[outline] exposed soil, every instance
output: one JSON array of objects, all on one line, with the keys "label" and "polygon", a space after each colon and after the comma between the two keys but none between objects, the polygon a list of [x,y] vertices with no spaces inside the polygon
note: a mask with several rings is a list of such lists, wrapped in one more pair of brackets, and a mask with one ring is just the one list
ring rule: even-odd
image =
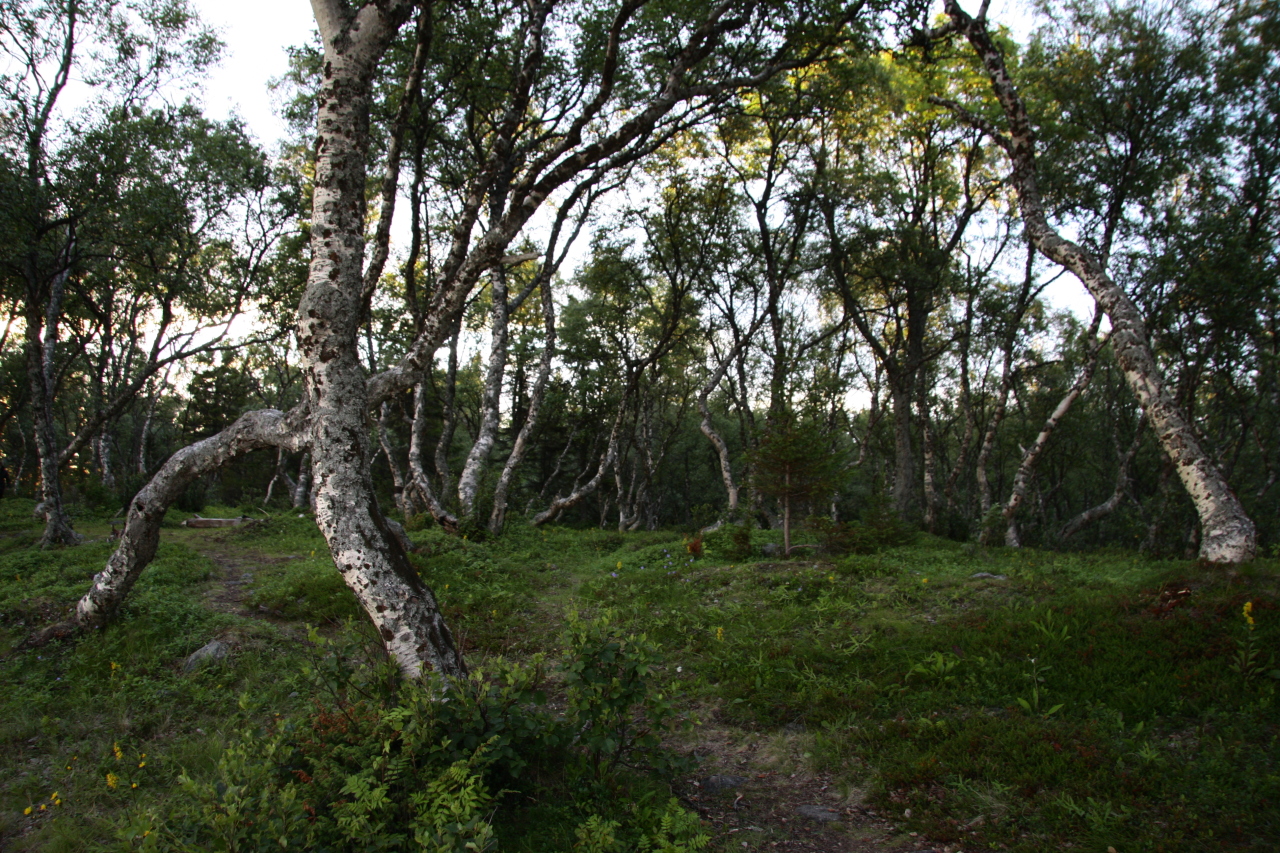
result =
[{"label": "exposed soil", "polygon": [[885,817],[863,802],[863,791],[838,784],[831,774],[810,772],[804,769],[807,738],[801,731],[763,735],[731,728],[698,727],[695,753],[702,759],[698,775],[685,780],[679,793],[686,806],[697,811],[711,826],[716,837],[729,850],[739,846],[748,850],[813,851],[824,853],[961,853],[961,846],[936,844],[914,833],[901,832]]},{"label": "exposed soil", "polygon": [[[960,845],[935,843],[915,834],[900,832],[891,820],[863,802],[862,792],[838,784],[831,774],[806,771],[803,752],[808,738],[801,732],[783,732],[771,735],[708,724],[697,729],[695,738],[682,744],[701,759],[698,774],[680,781],[675,794],[706,821],[717,842],[726,849],[802,851],[813,853],[964,853]],[[213,573],[204,601],[212,609],[270,622],[279,629],[302,636],[295,623],[247,600],[256,571],[296,558],[272,556],[243,548],[230,531],[186,531],[169,533],[212,561]]]}]

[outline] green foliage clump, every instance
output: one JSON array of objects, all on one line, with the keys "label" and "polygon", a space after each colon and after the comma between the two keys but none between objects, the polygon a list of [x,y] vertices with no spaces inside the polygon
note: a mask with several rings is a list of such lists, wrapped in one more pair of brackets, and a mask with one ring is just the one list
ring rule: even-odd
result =
[{"label": "green foliage clump", "polygon": [[[278,715],[267,728],[244,731],[222,756],[211,779],[182,776],[180,792],[160,810],[135,814],[118,829],[126,840],[142,841],[157,850],[253,850],[280,847],[335,850],[399,850],[413,846],[435,851],[477,851],[491,849],[501,834],[494,819],[504,794],[549,785],[588,794],[586,804],[599,806],[600,785],[625,786],[617,777],[622,768],[641,768],[665,775],[688,766],[662,748],[661,739],[677,722],[673,704],[652,685],[658,650],[642,637],[618,635],[606,618],[585,620],[570,618],[565,659],[554,671],[565,692],[564,712],[554,713],[547,704],[548,679],[541,654],[522,664],[499,659],[461,679],[423,683],[399,681],[392,662],[356,664],[351,643],[342,649],[312,630],[310,642],[322,652],[304,671],[315,699],[311,709],[287,717]],[[660,811],[640,810],[627,833],[640,840],[638,850],[700,850],[707,840],[677,805]],[[610,849],[622,824],[585,821],[578,837],[596,839],[588,849]]]}]

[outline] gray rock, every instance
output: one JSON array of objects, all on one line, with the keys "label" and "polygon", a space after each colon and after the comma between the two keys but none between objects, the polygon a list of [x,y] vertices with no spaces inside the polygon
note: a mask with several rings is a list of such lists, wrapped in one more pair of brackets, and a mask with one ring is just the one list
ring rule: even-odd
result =
[{"label": "gray rock", "polygon": [[971,579],[993,579],[1004,580],[1008,578],[1005,575],[989,573],[990,572],[978,572],[971,575]]},{"label": "gray rock", "polygon": [[183,672],[192,672],[208,664],[221,663],[230,655],[230,648],[224,643],[215,639],[191,654],[185,661],[182,667]]},{"label": "gray rock", "polygon": [[841,820],[841,813],[833,808],[815,805],[802,805],[797,807],[796,811],[800,815],[815,821],[824,823],[835,822]]},{"label": "gray rock", "polygon": [[721,791],[728,790],[738,787],[744,784],[748,781],[746,777],[731,775],[718,774],[707,777],[700,783],[703,790],[710,793],[717,793]]}]

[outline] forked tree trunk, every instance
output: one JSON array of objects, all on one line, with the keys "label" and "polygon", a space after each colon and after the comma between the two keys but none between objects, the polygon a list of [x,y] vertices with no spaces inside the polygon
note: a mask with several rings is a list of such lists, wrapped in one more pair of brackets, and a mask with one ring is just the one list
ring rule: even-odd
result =
[{"label": "forked tree trunk", "polygon": [[1042,254],[1075,274],[1107,313],[1112,325],[1112,344],[1119,366],[1196,508],[1202,528],[1199,552],[1201,559],[1213,563],[1236,563],[1250,561],[1256,556],[1256,531],[1238,500],[1197,439],[1192,428],[1178,408],[1151,353],[1144,324],[1137,307],[1090,253],[1062,236],[1049,225],[1037,184],[1035,158],[1035,136],[1025,108],[1006,69],[1002,52],[988,34],[984,17],[971,18],[954,0],[947,0],[946,7],[951,29],[965,36],[983,63],[1008,123],[1007,137],[983,119],[959,109],[971,123],[993,134],[1009,155],[1026,233]]}]

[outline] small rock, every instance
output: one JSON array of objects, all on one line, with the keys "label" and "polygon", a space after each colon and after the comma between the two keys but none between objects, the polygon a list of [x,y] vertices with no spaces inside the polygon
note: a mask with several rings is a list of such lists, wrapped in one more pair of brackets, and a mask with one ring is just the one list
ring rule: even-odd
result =
[{"label": "small rock", "polygon": [[840,820],[841,816],[837,810],[827,807],[815,805],[800,805],[796,810],[799,815],[803,816],[815,821],[826,823]]},{"label": "small rock", "polygon": [[909,819],[912,815],[912,811],[909,807],[903,811],[903,817]]},{"label": "small rock", "polygon": [[1004,580],[1008,578],[1005,575],[989,573],[990,572],[976,572],[969,577],[972,579],[993,579]]},{"label": "small rock", "polygon": [[744,784],[748,781],[746,777],[733,775],[718,774],[707,777],[700,784],[701,788],[710,793],[714,793],[735,788]]},{"label": "small rock", "polygon": [[229,656],[230,650],[228,646],[220,641],[215,639],[191,654],[182,665],[182,672],[191,672],[209,663],[217,663],[223,661]]}]

